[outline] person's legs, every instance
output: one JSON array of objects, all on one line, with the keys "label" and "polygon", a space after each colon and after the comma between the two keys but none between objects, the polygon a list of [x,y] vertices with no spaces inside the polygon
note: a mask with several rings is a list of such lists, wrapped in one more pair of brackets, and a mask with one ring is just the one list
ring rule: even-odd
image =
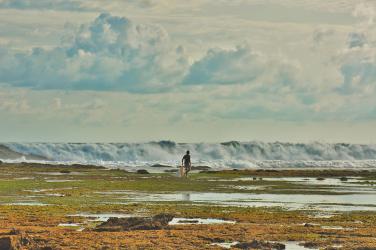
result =
[{"label": "person's legs", "polygon": [[184,168],[184,174],[186,178],[188,175],[189,169],[189,165],[185,165]]}]

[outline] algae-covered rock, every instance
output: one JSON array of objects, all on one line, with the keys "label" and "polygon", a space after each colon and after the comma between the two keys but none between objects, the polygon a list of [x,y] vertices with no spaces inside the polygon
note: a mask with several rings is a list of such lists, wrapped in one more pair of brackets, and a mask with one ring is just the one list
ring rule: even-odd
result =
[{"label": "algae-covered rock", "polygon": [[284,244],[280,243],[275,243],[260,241],[254,240],[251,242],[247,242],[239,243],[232,247],[242,249],[271,249],[282,250],[286,248],[286,247]]},{"label": "algae-covered rock", "polygon": [[93,230],[98,231],[122,231],[143,230],[157,230],[164,229],[168,227],[168,223],[172,220],[174,216],[169,214],[159,214],[153,217],[141,217],[119,218],[111,218],[106,221],[98,226]]},{"label": "algae-covered rock", "polygon": [[203,171],[212,169],[208,166],[192,166],[192,168],[190,169],[195,170],[200,170]]},{"label": "algae-covered rock", "polygon": [[172,166],[160,164],[153,164],[155,165],[151,165],[150,167],[155,168],[172,168]]},{"label": "algae-covered rock", "polygon": [[149,172],[147,170],[143,169],[139,169],[139,171],[138,169],[136,173],[139,174],[149,174]]}]

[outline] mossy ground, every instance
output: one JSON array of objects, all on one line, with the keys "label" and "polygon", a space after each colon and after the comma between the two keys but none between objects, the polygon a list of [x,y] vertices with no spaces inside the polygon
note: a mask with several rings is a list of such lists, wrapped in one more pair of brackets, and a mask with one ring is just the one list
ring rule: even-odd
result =
[{"label": "mossy ground", "polygon": [[[249,241],[255,239],[271,241],[299,241],[312,242],[324,249],[336,245],[342,245],[343,249],[353,249],[359,247],[376,247],[376,212],[339,212],[328,218],[312,216],[318,211],[295,211],[277,207],[269,208],[244,207],[217,205],[184,201],[146,202],[127,201],[127,192],[152,193],[204,192],[219,193],[294,194],[332,194],[341,195],[324,186],[319,189],[315,186],[303,185],[285,181],[270,181],[262,179],[268,177],[308,177],[335,178],[355,176],[360,177],[364,184],[373,185],[376,179],[376,173],[368,171],[313,170],[257,171],[227,171],[194,173],[186,180],[167,173],[141,175],[120,170],[110,170],[93,166],[52,166],[24,163],[26,164],[0,164],[0,234],[7,235],[13,228],[18,229],[33,240],[26,248],[33,249],[37,247],[49,246],[55,249],[215,249],[220,247],[209,245],[214,242]],[[98,223],[85,217],[71,216],[81,213],[117,213],[149,216],[161,213],[170,213],[177,217],[200,218],[217,218],[236,221],[236,224],[211,225],[189,225],[173,226],[167,230],[136,231],[126,232],[94,232],[89,230]],[[59,227],[59,223],[79,223],[79,227]],[[236,185],[269,188],[251,189],[236,189]],[[344,229],[323,229],[322,226],[340,226]],[[35,202],[48,205],[44,206],[24,205]],[[236,178],[250,177],[250,179],[239,183]],[[114,190],[124,192],[119,199],[119,194],[110,192]],[[86,229],[80,232],[76,230],[82,227]],[[308,227],[303,223],[310,223]]]}]

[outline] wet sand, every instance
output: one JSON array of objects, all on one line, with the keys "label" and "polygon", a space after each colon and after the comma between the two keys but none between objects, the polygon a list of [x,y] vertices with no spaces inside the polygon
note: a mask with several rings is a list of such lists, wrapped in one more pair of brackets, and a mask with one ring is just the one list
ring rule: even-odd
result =
[{"label": "wet sand", "polygon": [[[0,164],[0,244],[11,244],[17,249],[90,249],[217,249],[234,248],[237,243],[248,243],[253,241],[278,242],[286,245],[286,249],[305,249],[303,245],[316,249],[355,249],[376,248],[376,172],[368,171],[336,170],[291,170],[206,171],[193,173],[188,179],[177,178],[174,173],[162,173],[140,174],[91,166],[53,166],[23,163],[25,164]],[[155,230],[136,230],[117,232],[98,232],[93,230],[100,224],[112,217],[124,218],[153,216],[162,213],[172,214],[174,218],[167,228]]]}]

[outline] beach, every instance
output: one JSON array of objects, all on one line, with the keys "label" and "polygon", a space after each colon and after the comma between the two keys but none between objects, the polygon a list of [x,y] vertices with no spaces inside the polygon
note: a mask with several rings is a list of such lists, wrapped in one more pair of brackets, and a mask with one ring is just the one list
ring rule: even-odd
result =
[{"label": "beach", "polygon": [[[131,171],[86,165],[55,165],[32,163],[1,163],[0,168],[0,250],[8,245],[16,249],[223,249],[227,248],[242,249],[278,249],[277,244],[282,244],[287,249],[372,249],[376,246],[376,229],[374,225],[376,220],[376,172],[371,170],[322,170],[316,169],[272,170],[268,169],[240,170],[194,170],[187,179],[177,177],[173,166],[158,166],[162,169],[170,168],[170,171],[156,171],[152,173],[145,171]],[[153,226],[143,225],[136,227],[127,227],[123,224],[108,226],[104,225],[111,218],[119,218],[118,223],[129,223],[129,219],[140,218],[147,219]],[[170,216],[166,224],[155,226],[152,217],[161,214]]]}]

